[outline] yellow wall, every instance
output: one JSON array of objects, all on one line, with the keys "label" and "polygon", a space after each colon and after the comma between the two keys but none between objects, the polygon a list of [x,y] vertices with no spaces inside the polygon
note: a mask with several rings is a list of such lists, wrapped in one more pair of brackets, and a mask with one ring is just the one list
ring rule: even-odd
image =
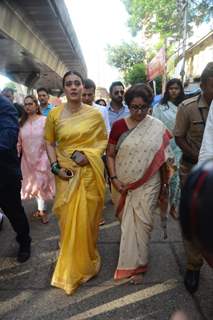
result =
[{"label": "yellow wall", "polygon": [[197,46],[186,52],[186,77],[188,78],[192,78],[199,77],[204,69],[208,62],[212,62],[213,60],[213,34],[206,39]]}]

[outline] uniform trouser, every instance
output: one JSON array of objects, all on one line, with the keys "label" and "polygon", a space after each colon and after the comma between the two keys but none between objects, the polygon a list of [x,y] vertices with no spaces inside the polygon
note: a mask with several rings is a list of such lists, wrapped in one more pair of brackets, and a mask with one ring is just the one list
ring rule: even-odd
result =
[{"label": "uniform trouser", "polygon": [[8,178],[3,181],[0,181],[0,206],[5,214],[9,220],[13,228],[17,235],[16,238],[17,242],[22,246],[29,246],[31,239],[29,235],[29,225],[24,209],[22,205],[20,192],[21,190],[21,182],[20,177],[14,176]]},{"label": "uniform trouser", "polygon": [[[186,240],[184,237],[183,240],[186,254],[187,262],[187,269],[195,271],[196,270],[200,270],[201,267],[203,263],[203,260],[201,252],[197,245],[194,242]],[[180,166],[180,176],[181,190],[190,172],[194,165],[184,161],[181,161]]]}]

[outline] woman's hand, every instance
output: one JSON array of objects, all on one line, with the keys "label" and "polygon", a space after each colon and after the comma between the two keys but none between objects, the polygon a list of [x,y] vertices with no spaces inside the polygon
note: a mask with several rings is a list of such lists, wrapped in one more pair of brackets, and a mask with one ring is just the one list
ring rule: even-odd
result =
[{"label": "woman's hand", "polygon": [[161,187],[159,195],[159,198],[160,200],[165,199],[169,196],[169,184],[162,184]]},{"label": "woman's hand", "polygon": [[117,179],[113,179],[112,182],[113,186],[115,187],[117,191],[121,193],[125,191],[126,189],[126,188],[125,184],[121,182],[121,181],[116,178]]},{"label": "woman's hand", "polygon": [[64,168],[60,168],[60,170],[59,170],[57,175],[62,179],[64,180],[68,180],[73,176],[69,175],[69,170],[68,170]]}]

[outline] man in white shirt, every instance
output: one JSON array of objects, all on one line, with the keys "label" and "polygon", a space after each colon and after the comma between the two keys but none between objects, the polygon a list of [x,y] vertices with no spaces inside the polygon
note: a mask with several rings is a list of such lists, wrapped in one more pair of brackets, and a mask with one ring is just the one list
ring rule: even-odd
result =
[{"label": "man in white shirt", "polygon": [[96,86],[93,80],[89,79],[85,79],[84,82],[84,86],[82,94],[82,99],[83,103],[93,106],[100,111],[105,122],[106,127],[108,135],[110,132],[110,127],[108,113],[107,108],[100,105],[94,103],[95,98],[95,94]]},{"label": "man in white shirt", "polygon": [[107,107],[109,119],[110,127],[112,127],[113,123],[118,120],[126,117],[129,116],[129,110],[127,106],[128,105],[125,105],[123,101],[124,99],[124,86],[121,81],[116,81],[111,83],[109,90],[111,100]]},{"label": "man in white shirt", "polygon": [[212,102],[209,111],[207,120],[205,128],[204,134],[200,151],[199,156],[199,164],[202,163],[207,160],[213,159],[213,100]]}]

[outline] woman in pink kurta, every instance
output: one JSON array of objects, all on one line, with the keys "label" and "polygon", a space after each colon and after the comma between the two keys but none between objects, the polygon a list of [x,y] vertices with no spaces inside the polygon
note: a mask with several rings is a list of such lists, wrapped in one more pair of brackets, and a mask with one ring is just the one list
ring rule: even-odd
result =
[{"label": "woman in pink kurta", "polygon": [[20,124],[21,126],[19,135],[18,150],[21,157],[21,168],[23,177],[21,194],[23,199],[30,199],[35,197],[38,205],[38,209],[33,215],[40,218],[43,223],[47,223],[48,219],[46,209],[46,201],[53,198],[55,189],[54,182],[54,177],[52,173],[46,151],[44,140],[44,130],[46,119],[46,117],[41,114],[37,100],[34,96],[27,96],[24,101],[24,108],[26,113]]}]

